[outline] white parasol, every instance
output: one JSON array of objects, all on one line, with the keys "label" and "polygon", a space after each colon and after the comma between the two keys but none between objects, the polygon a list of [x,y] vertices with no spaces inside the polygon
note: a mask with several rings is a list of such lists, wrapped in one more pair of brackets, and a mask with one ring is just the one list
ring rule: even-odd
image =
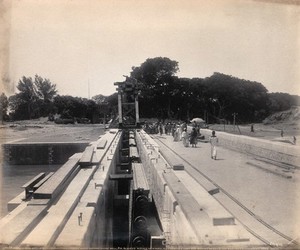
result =
[{"label": "white parasol", "polygon": [[198,124],[205,123],[205,121],[201,118],[194,118],[190,121],[193,123],[196,122]]}]

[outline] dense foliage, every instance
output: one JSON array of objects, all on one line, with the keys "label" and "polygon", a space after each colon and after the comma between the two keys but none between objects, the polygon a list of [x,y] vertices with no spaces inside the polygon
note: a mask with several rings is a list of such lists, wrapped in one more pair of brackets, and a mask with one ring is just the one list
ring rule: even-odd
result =
[{"label": "dense foliage", "polygon": [[[260,83],[241,79],[220,73],[214,73],[211,77],[201,78],[180,78],[175,75],[179,71],[178,62],[165,57],[157,57],[148,59],[138,67],[133,67],[129,77],[124,80],[133,79],[141,84],[141,89],[139,97],[140,111],[140,117],[148,118],[189,120],[195,117],[201,117],[210,122],[229,122],[233,120],[233,114],[237,114],[236,118],[240,123],[253,122],[259,122],[274,112],[286,110],[300,103],[300,96],[290,95],[286,93],[271,93]],[[99,122],[99,118],[106,120],[117,116],[117,93],[107,96],[99,94],[90,99],[68,96],[57,95],[56,85],[51,83],[49,79],[44,79],[37,75],[33,78],[23,76],[19,81],[17,86],[18,92],[8,98],[3,92],[0,96],[0,118],[6,120],[10,119],[15,120],[30,119],[57,114],[66,119],[87,118],[93,122]]]},{"label": "dense foliage", "polygon": [[143,84],[140,99],[140,112],[142,117],[156,117],[163,120],[167,118],[171,118],[183,120],[189,120],[194,117],[201,117],[210,122],[224,122],[233,120],[233,113],[239,122],[260,122],[267,116],[277,111],[289,109],[291,106],[299,104],[299,96],[293,96],[281,93],[269,94],[267,89],[260,83],[241,79],[220,73],[215,73],[211,76],[206,78],[178,78],[175,74],[178,70],[178,63],[167,58],[159,58],[148,59],[139,67],[134,67],[130,75]]},{"label": "dense foliage", "polygon": [[30,119],[35,118],[47,115],[54,110],[53,103],[53,99],[57,92],[56,85],[51,83],[49,79],[44,79],[40,76],[36,75],[34,79],[27,77],[23,76],[19,81],[17,87],[18,93],[14,95],[9,97],[9,107],[12,119]]}]

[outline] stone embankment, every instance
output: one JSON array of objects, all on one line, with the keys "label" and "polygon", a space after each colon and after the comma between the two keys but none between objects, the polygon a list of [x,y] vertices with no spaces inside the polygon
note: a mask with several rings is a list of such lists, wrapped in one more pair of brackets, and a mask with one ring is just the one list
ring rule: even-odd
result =
[{"label": "stone embankment", "polygon": [[[285,143],[266,140],[247,136],[230,134],[225,132],[216,132],[216,134],[219,139],[219,145],[223,147],[243,153],[253,155],[271,160],[288,164],[298,167],[300,167],[299,151],[299,147],[294,145]],[[212,131],[208,129],[201,129],[201,135],[204,135],[207,140],[211,135]]]}]

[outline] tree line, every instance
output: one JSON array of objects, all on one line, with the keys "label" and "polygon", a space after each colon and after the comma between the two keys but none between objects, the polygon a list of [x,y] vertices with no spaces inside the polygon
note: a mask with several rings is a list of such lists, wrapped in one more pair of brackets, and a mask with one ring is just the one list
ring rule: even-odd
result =
[{"label": "tree line", "polygon": [[300,97],[295,95],[290,95],[286,93],[269,93],[263,84],[258,82],[241,79],[228,75],[216,72],[212,76],[204,78],[180,78],[175,75],[179,71],[178,62],[166,58],[159,57],[148,59],[138,67],[133,67],[130,76],[143,84],[139,100],[141,117],[156,117],[163,120],[170,118],[185,120],[189,120],[195,117],[200,117],[209,122],[228,122],[233,120],[233,114],[237,115],[238,122],[245,123],[260,122],[272,113],[279,111],[285,110],[300,104]]},{"label": "tree line", "polygon": [[[283,93],[269,93],[262,83],[241,79],[228,75],[216,72],[212,76],[204,78],[182,78],[175,76],[179,69],[178,62],[165,57],[157,57],[148,59],[138,67],[133,67],[129,77],[125,81],[132,78],[141,83],[141,89],[139,97],[140,117],[148,118],[189,120],[195,117],[201,117],[210,123],[231,121],[236,113],[240,123],[259,122],[274,112],[286,110],[300,103],[300,96]],[[108,119],[117,115],[117,93],[107,96],[99,94],[90,99],[57,94],[56,85],[36,74],[34,78],[23,76],[19,81],[17,87],[18,92],[8,98],[3,92],[0,96],[1,120],[17,120],[32,119],[59,114],[61,118],[87,118],[93,121],[98,116]]]}]

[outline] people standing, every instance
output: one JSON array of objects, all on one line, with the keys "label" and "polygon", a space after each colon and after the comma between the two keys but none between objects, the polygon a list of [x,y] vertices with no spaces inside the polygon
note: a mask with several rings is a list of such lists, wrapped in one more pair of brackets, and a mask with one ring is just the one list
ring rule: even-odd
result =
[{"label": "people standing", "polygon": [[186,129],[184,128],[181,136],[183,143],[184,146],[187,147],[189,146],[188,134]]},{"label": "people standing", "polygon": [[194,126],[190,135],[190,145],[191,143],[192,147],[196,147],[197,142],[197,138],[198,134],[196,129]]},{"label": "people standing", "polygon": [[[183,129],[187,129],[187,126],[185,122],[184,122],[180,124],[180,133],[182,136],[182,132],[185,130]],[[179,139],[182,140],[182,137]]]},{"label": "people standing", "polygon": [[159,127],[159,133],[161,137],[163,133],[163,126],[160,122]]},{"label": "people standing", "polygon": [[216,135],[215,136],[215,131],[212,131],[212,135],[209,140],[211,145],[211,158],[216,160],[217,156],[217,151],[218,139]]},{"label": "people standing", "polygon": [[177,124],[173,123],[171,125],[171,133],[174,139],[174,137],[176,129],[176,125]]},{"label": "people standing", "polygon": [[180,128],[181,127],[177,126],[175,131],[174,134],[174,139],[175,143],[176,141],[180,141],[181,135]]}]

